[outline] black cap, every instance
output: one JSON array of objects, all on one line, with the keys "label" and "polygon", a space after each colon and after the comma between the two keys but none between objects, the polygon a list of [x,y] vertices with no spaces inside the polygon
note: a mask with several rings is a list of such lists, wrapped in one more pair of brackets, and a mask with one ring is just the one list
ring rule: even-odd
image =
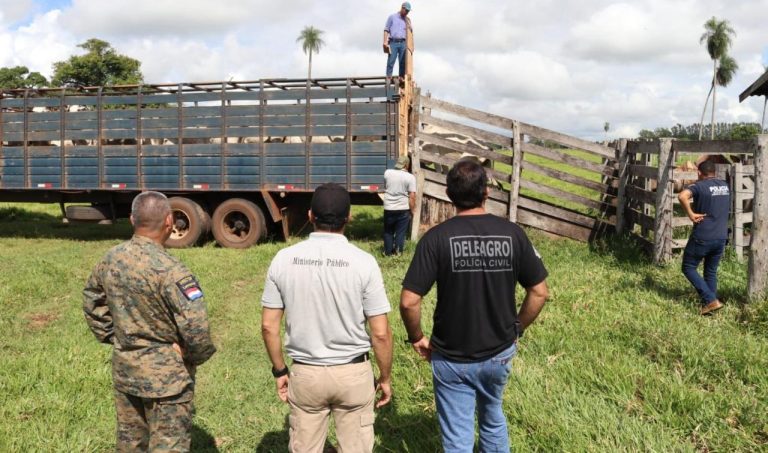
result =
[{"label": "black cap", "polygon": [[312,198],[311,209],[317,223],[329,225],[341,225],[345,224],[350,212],[350,196],[347,190],[339,184],[333,183],[326,183],[316,188]]}]

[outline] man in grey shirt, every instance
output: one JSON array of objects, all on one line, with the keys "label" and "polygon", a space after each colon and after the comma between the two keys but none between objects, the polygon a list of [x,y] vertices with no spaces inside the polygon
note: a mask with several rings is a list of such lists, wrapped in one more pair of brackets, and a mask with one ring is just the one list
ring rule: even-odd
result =
[{"label": "man in grey shirt", "polygon": [[396,163],[395,168],[386,170],[384,175],[386,190],[383,198],[384,212],[384,251],[386,255],[401,254],[404,248],[405,237],[412,217],[415,204],[416,180],[414,175],[409,172],[410,162],[408,156],[401,156]]},{"label": "man in grey shirt", "polygon": [[[309,218],[315,229],[307,240],[279,251],[269,267],[262,298],[262,334],[273,368],[279,398],[290,405],[290,433],[289,450],[293,452],[322,452],[326,437],[329,415],[333,414],[340,451],[371,452],[374,444],[374,404],[377,389],[383,393],[375,407],[385,406],[392,399],[391,383],[392,337],[387,316],[390,309],[380,269],[372,256],[349,243],[343,233],[350,211],[350,194],[338,184],[324,184],[316,189],[313,196]],[[285,365],[279,330],[285,313],[285,350],[294,362],[291,370]],[[380,373],[377,388],[368,354],[372,344]],[[366,321],[370,329],[370,336],[365,327]]]}]

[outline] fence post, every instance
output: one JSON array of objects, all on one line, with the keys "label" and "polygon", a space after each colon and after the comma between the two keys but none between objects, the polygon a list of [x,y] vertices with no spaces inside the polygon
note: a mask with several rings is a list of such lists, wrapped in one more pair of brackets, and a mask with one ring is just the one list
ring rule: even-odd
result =
[{"label": "fence post", "polygon": [[629,177],[628,165],[627,139],[620,139],[618,145],[616,152],[616,158],[618,162],[618,185],[617,194],[616,217],[616,225],[615,227],[617,235],[621,235],[624,231],[625,225],[625,220],[624,216],[626,199],[626,186],[628,182],[628,175]]},{"label": "fence post", "polygon": [[421,129],[421,122],[420,118],[421,112],[421,101],[420,88],[417,88],[414,94],[413,105],[411,112],[412,139],[411,150],[411,171],[416,178],[417,182],[416,201],[415,199],[414,215],[411,222],[411,240],[414,241],[418,240],[418,236],[421,224],[423,198],[424,178],[424,174],[421,170],[420,163],[420,150],[421,146],[417,136],[418,133]]},{"label": "fence post", "polygon": [[515,120],[512,124],[513,139],[513,155],[512,170],[510,178],[511,185],[508,202],[508,217],[511,222],[517,222],[518,201],[519,197],[521,170],[523,160],[521,143],[522,137],[519,121]]},{"label": "fence post", "polygon": [[741,215],[743,211],[743,203],[741,197],[743,166],[742,162],[737,162],[732,165],[730,182],[732,207],[732,216],[731,243],[738,261],[742,262],[744,257],[743,254],[743,224],[741,221]]},{"label": "fence post", "polygon": [[768,200],[765,199],[768,195],[768,134],[757,135],[755,141],[754,158],[755,172],[755,195],[753,207],[753,217],[748,266],[748,290],[749,298],[754,300],[764,296],[768,285]]},{"label": "fence post", "polygon": [[654,247],[653,262],[656,264],[663,264],[671,257],[672,251],[672,194],[674,190],[671,178],[671,172],[674,160],[672,150],[672,139],[668,138],[661,138],[659,141],[659,154],[657,184],[655,203],[654,238]]}]

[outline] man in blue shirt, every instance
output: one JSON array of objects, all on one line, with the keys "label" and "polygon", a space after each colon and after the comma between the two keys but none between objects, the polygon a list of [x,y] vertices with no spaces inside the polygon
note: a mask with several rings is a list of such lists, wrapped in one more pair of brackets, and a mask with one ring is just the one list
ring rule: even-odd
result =
[{"label": "man in blue shirt", "polygon": [[[723,307],[717,295],[717,269],[725,247],[728,234],[728,220],[730,209],[730,191],[726,182],[716,177],[716,168],[714,162],[707,160],[698,165],[699,181],[680,192],[678,198],[690,220],[694,223],[693,230],[685,249],[682,262],[682,272],[698,292],[701,302],[701,315],[707,315]],[[704,260],[704,276],[699,275],[696,268]]]},{"label": "man in blue shirt", "polygon": [[407,16],[411,10],[411,6],[409,2],[404,2],[401,7],[400,11],[389,16],[386,22],[384,31],[383,44],[384,52],[388,54],[386,74],[388,78],[392,76],[395,60],[399,60],[399,75],[402,79],[405,75],[405,64],[406,46],[407,30],[412,30],[410,19]]}]

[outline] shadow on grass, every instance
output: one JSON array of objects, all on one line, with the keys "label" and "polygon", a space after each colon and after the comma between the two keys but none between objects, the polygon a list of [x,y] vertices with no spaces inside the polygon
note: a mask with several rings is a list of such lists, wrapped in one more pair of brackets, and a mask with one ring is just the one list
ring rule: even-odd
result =
[{"label": "shadow on grass", "polygon": [[210,453],[219,452],[215,438],[203,428],[193,423],[192,432],[191,452],[208,452]]},{"label": "shadow on grass", "polygon": [[[413,414],[397,414],[396,401],[377,412],[374,429],[380,443],[373,449],[378,452],[400,452],[407,451],[425,453],[441,451],[441,446],[437,420],[434,416],[423,413]],[[286,418],[284,430],[270,432],[264,435],[256,449],[256,453],[286,452],[289,440],[288,426],[288,416]],[[323,452],[330,453],[337,451],[327,440]]]},{"label": "shadow on grass", "polygon": [[123,219],[112,225],[103,225],[80,223],[64,224],[61,217],[41,212],[29,211],[15,207],[9,208],[0,208],[0,237],[11,238],[25,238],[29,239],[46,238],[85,241],[96,241],[114,239],[127,239],[131,237],[132,231],[129,221]]},{"label": "shadow on grass", "polygon": [[352,220],[349,224],[345,231],[346,235],[351,239],[358,240],[378,240],[382,238],[383,230],[383,211],[376,211],[367,210],[354,213]]}]

